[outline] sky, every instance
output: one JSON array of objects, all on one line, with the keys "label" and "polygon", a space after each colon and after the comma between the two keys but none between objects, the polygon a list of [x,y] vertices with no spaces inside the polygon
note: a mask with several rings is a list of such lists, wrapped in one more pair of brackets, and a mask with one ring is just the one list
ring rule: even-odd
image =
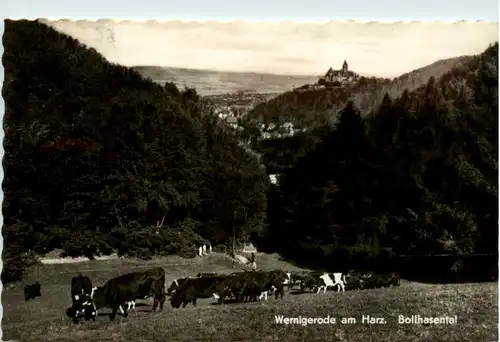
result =
[{"label": "sky", "polygon": [[52,26],[94,48],[110,61],[127,66],[144,65],[230,71],[314,75],[323,74],[329,66],[339,70],[344,60],[348,61],[350,70],[363,75],[382,77],[393,77],[427,65],[441,59],[481,53],[491,43],[498,40],[498,23],[485,21],[446,23],[435,22],[357,23],[353,21],[310,23],[288,21],[274,22],[166,21],[162,22],[150,21],[137,22],[131,21],[116,22],[111,20],[83,21],[60,20],[49,22]]}]

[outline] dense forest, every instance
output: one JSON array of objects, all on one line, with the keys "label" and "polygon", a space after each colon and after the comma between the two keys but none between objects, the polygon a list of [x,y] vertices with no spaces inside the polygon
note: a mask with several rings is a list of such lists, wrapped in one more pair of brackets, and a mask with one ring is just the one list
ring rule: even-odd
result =
[{"label": "dense forest", "polygon": [[[498,254],[498,44],[489,47],[483,54],[468,58],[450,71],[430,78],[427,84],[396,94],[366,91],[366,98],[377,97],[369,108],[358,108],[359,90],[378,86],[366,78],[355,86],[355,97],[347,90],[337,93],[343,104],[336,107],[324,102],[325,109],[305,113],[308,119],[315,118],[314,128],[286,139],[255,141],[255,148],[264,155],[260,160],[241,146],[236,132],[220,122],[194,89],[180,90],[171,83],[160,85],[141,77],[135,70],[109,63],[97,52],[37,21],[6,21],[3,39],[5,78],[2,95],[5,99],[3,209],[4,262],[3,281],[19,280],[31,254],[42,254],[58,248],[72,256],[116,253],[150,259],[154,255],[176,254],[192,257],[195,244],[206,241],[215,246],[233,241],[254,241],[263,250],[277,252],[294,261],[325,268],[340,264],[350,267],[362,264],[367,258],[409,254],[450,254],[463,257],[475,253]],[[302,112],[304,102],[293,99],[255,107],[249,119],[265,116],[270,105],[278,108],[277,113]],[[279,183],[271,186],[267,173],[279,173]]]},{"label": "dense forest", "polygon": [[258,233],[264,226],[269,181],[264,169],[242,148],[232,131],[220,124],[209,108],[205,108],[195,90],[189,89],[180,92],[174,84],[159,85],[144,79],[135,71],[106,61],[99,53],[39,22],[6,20],[3,39],[5,78],[3,94],[6,105],[4,120],[5,141],[3,200],[4,280],[19,278],[24,252],[41,254],[57,248],[72,256],[106,254],[116,250],[120,254],[147,258],[154,254],[169,254],[194,255],[194,245],[209,239],[214,246],[225,243],[235,235],[240,241]]},{"label": "dense forest", "polygon": [[279,184],[271,189],[268,202],[269,241],[280,240],[279,251],[290,258],[299,255],[325,267],[342,264],[348,259],[365,259],[381,253],[404,255],[446,254],[464,256],[474,253],[497,254],[498,227],[498,43],[461,67],[453,69],[437,80],[431,76],[427,84],[411,92],[407,91],[395,99],[386,94],[381,104],[365,116],[351,102],[341,111],[337,121],[326,135],[324,131],[316,144],[305,133],[290,138],[260,141],[260,147],[269,168],[281,173]]}]

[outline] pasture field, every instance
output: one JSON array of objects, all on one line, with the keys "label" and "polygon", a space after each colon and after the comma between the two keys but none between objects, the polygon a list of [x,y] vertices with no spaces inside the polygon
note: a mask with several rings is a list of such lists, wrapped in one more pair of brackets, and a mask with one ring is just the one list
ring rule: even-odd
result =
[{"label": "pasture field", "polygon": [[[497,283],[445,285],[432,285],[402,281],[399,288],[341,292],[329,291],[325,294],[295,294],[287,292],[283,301],[270,298],[265,302],[213,305],[214,299],[199,300],[197,308],[189,304],[186,308],[173,309],[167,299],[163,312],[149,313],[153,300],[137,301],[136,309],[129,311],[128,319],[118,315],[115,321],[111,323],[108,316],[99,316],[95,322],[83,322],[75,326],[64,312],[71,305],[70,292],[71,278],[79,273],[89,276],[95,285],[101,285],[107,280],[118,275],[158,265],[164,267],[167,277],[167,288],[173,279],[184,276],[194,276],[199,272],[232,272],[240,270],[231,267],[231,260],[220,254],[214,253],[206,257],[188,260],[177,257],[160,258],[149,262],[126,260],[98,260],[75,264],[43,265],[37,271],[32,269],[26,281],[4,292],[2,298],[4,313],[2,324],[3,340],[40,341],[214,341],[374,341],[497,341],[498,308],[497,303]],[[398,324],[398,315],[444,316],[458,316],[457,324],[443,325]],[[274,317],[282,315],[288,317],[336,317],[337,323],[324,325],[277,324]],[[275,255],[257,254],[258,269],[270,270],[279,269],[294,271],[299,269],[281,260]],[[23,285],[37,280],[42,284],[42,296],[24,303]],[[361,315],[386,318],[386,324],[362,324]],[[357,323],[343,324],[339,321],[343,317],[353,317],[357,319]],[[102,309],[99,314],[109,313],[110,309]]]}]

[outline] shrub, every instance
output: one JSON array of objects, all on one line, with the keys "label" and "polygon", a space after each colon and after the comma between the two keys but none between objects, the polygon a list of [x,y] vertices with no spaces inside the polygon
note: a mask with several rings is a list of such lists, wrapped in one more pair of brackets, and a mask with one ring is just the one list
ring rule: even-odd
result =
[{"label": "shrub", "polygon": [[38,264],[39,262],[35,252],[21,253],[21,255],[15,247],[8,247],[4,248],[2,256],[3,266],[1,278],[2,279],[2,283],[6,284],[22,280],[25,273],[28,268]]}]

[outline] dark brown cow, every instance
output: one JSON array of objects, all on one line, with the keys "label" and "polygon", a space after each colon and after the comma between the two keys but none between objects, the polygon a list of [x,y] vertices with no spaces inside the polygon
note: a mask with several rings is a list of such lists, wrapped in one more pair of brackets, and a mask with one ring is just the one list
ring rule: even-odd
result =
[{"label": "dark brown cow", "polygon": [[349,271],[345,277],[346,281],[345,283],[346,289],[347,290],[359,290],[363,289],[365,280],[365,277],[363,277],[363,273],[351,270],[352,271]]},{"label": "dark brown cow", "polygon": [[326,272],[311,271],[313,272],[299,272],[292,274],[292,280],[294,284],[300,284],[300,288],[301,292],[305,292],[307,290],[312,290],[314,293],[323,283],[320,277]]},{"label": "dark brown cow", "polygon": [[379,288],[384,287],[399,286],[400,282],[400,277],[398,273],[389,273],[385,274],[374,274],[370,277],[365,280],[364,283],[364,288]]},{"label": "dark brown cow", "polygon": [[171,304],[173,308],[178,308],[182,305],[184,309],[191,301],[195,307],[198,298],[209,298],[213,296],[216,299],[220,299],[221,295],[224,291],[224,281],[228,278],[224,276],[220,276],[218,277],[192,278],[186,279],[180,287],[175,291],[174,295],[170,298]]},{"label": "dark brown cow", "polygon": [[24,291],[25,301],[36,298],[36,297],[41,296],[41,287],[40,283],[36,282],[36,283],[30,285],[26,285],[24,288]]},{"label": "dark brown cow", "polygon": [[97,309],[108,307],[112,308],[111,320],[115,320],[116,312],[120,309],[126,318],[128,315],[125,303],[138,299],[142,299],[147,297],[151,297],[155,300],[151,311],[154,312],[159,304],[162,312],[165,299],[165,271],[161,268],[155,268],[147,271],[126,274],[109,280],[103,287],[96,288],[93,295],[93,299]]},{"label": "dark brown cow", "polygon": [[175,279],[167,290],[167,295],[171,296],[177,289],[181,287],[184,282],[190,278],[178,278],[180,279]]},{"label": "dark brown cow", "polygon": [[284,283],[286,282],[287,276],[285,272],[278,270],[266,272],[261,271],[257,272],[245,272],[228,277],[225,283],[225,291],[224,295],[233,295],[237,301],[255,301],[264,297],[267,299],[267,294],[272,291],[276,291],[276,299],[284,297]]}]

